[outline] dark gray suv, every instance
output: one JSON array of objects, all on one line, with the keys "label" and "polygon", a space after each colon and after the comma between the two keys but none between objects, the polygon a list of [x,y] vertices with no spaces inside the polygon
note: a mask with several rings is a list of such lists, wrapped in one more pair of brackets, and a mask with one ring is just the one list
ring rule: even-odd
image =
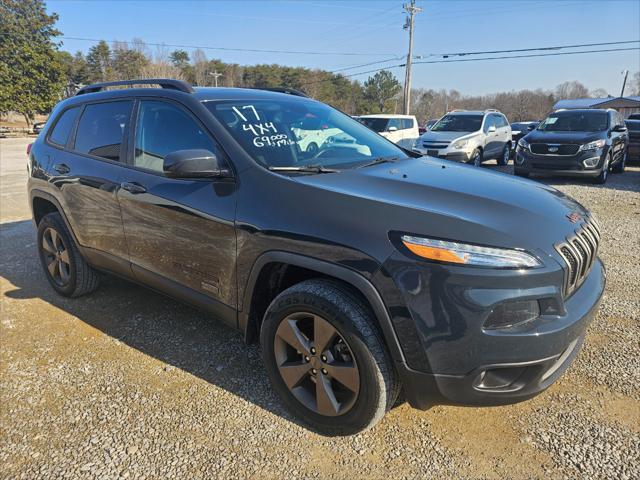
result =
[{"label": "dark gray suv", "polygon": [[[400,391],[413,407],[424,409],[436,404],[494,405],[522,401],[543,391],[564,372],[576,356],[604,289],[605,271],[597,255],[602,230],[587,210],[555,189],[526,180],[406,152],[343,113],[292,90],[278,91],[193,87],[180,81],[156,79],[87,86],[58,105],[31,149],[28,162],[30,199],[37,230],[37,246],[45,276],[58,293],[74,298],[97,289],[101,272],[113,273],[198,306],[261,345],[266,371],[274,388],[291,411],[323,434],[349,435],[372,426],[397,402]],[[306,122],[339,131],[340,140],[313,151],[300,148],[301,135],[297,126]],[[110,86],[147,84],[153,88],[105,89]]]}]

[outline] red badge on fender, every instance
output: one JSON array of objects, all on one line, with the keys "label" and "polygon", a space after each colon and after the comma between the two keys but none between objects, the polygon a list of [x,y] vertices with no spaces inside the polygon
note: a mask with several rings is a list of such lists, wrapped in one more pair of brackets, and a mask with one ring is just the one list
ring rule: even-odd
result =
[{"label": "red badge on fender", "polygon": [[575,212],[566,215],[569,220],[572,222],[570,223],[575,223],[582,219],[582,217],[579,213]]}]

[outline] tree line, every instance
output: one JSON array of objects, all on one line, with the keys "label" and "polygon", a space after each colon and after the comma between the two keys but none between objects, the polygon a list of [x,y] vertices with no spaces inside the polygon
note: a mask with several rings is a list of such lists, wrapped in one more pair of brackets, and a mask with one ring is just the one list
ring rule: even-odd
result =
[{"label": "tree line", "polygon": [[[48,112],[60,99],[73,95],[80,86],[100,82],[141,78],[170,78],[181,79],[198,86],[248,87],[253,88],[284,87],[300,90],[351,115],[370,113],[398,113],[401,108],[401,84],[389,70],[380,70],[363,82],[353,80],[342,74],[319,69],[285,66],[277,64],[241,65],[208,58],[201,48],[190,52],[183,49],[170,50],[163,47],[152,49],[138,38],[128,42],[98,42],[85,53],[79,51],[73,54],[60,49],[61,45],[54,39],[62,34],[55,27],[57,14],[47,14],[42,0],[4,0],[0,12],[0,114],[12,111],[21,113],[30,124],[35,114]],[[451,109],[474,109],[497,108],[513,121],[544,118],[558,99],[606,96],[606,92],[589,90],[578,81],[561,83],[553,92],[541,89],[506,92],[480,96],[467,96],[455,90],[413,89],[411,110],[421,122],[438,117]],[[629,93],[640,95],[640,73],[635,73]]]}]

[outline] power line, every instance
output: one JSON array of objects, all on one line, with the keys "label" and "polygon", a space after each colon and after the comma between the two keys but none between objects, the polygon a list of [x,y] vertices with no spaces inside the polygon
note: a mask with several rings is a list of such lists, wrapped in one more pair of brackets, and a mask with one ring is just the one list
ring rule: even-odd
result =
[{"label": "power line", "polygon": [[[600,53],[626,51],[633,51],[640,50],[640,47],[631,47],[627,48],[620,48],[593,50],[589,50],[573,52],[567,52],[547,53],[520,55],[491,57],[462,59],[423,61],[419,61],[413,62],[414,65],[419,64],[440,64],[453,63],[472,62],[494,60],[501,60],[525,58],[571,55],[579,54]],[[405,64],[399,64],[355,73],[347,75],[341,74],[340,77],[349,78],[361,75],[378,72],[382,70],[388,70],[405,67]],[[328,78],[302,84],[304,86],[333,80],[332,78]]]},{"label": "power line", "polygon": [[415,15],[422,12],[422,8],[416,6],[415,0],[411,0],[411,4],[405,4],[404,8],[408,14],[404,28],[409,30],[409,43],[408,50],[405,73],[403,108],[403,113],[409,115],[411,87],[411,77],[412,55],[415,20]]},{"label": "power line", "polygon": [[631,40],[629,41],[603,42],[599,43],[579,44],[569,45],[551,46],[531,48],[519,49],[484,51],[463,52],[447,53],[432,53],[427,56],[442,56],[442,57],[475,55],[488,54],[511,53],[546,50],[556,50],[570,48],[578,48],[598,46],[617,45],[635,43],[640,43],[640,40]]},{"label": "power line", "polygon": [[[265,49],[252,49],[244,48],[222,47],[195,45],[188,45],[161,43],[143,42],[149,46],[181,48],[240,52],[265,53],[293,54],[316,55],[351,56],[388,56],[392,55],[391,53],[351,52],[330,52],[308,51],[279,50]],[[60,39],[93,42],[97,42],[104,41],[109,43],[113,43],[119,40],[109,40],[81,37],[59,36]]]},{"label": "power line", "polygon": [[395,57],[384,60],[372,62],[367,63],[363,64],[349,66],[334,70],[330,70],[329,72],[332,73],[336,73],[344,71],[363,67],[373,65],[384,63],[388,63],[388,62],[400,60],[403,56],[395,56]]},{"label": "power line", "polygon": [[445,60],[423,61],[414,62],[414,64],[425,64],[448,63],[470,62],[475,61],[495,60],[538,57],[557,56],[581,54],[626,51],[640,50],[640,47],[630,47],[628,48],[605,49],[597,50],[590,50],[571,52],[543,53],[539,54],[517,55],[509,56],[491,57],[477,58],[463,59]]}]

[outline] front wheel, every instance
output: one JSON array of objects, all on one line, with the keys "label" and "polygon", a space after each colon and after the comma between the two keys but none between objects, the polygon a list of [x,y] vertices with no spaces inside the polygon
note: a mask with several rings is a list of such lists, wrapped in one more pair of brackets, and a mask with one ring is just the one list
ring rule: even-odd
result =
[{"label": "front wheel", "polygon": [[479,167],[482,165],[483,159],[483,155],[482,151],[478,148],[476,148],[473,152],[470,159],[469,163],[473,165],[474,166]]},{"label": "front wheel", "polygon": [[327,435],[350,435],[373,427],[394,404],[398,394],[399,384],[386,348],[375,326],[373,315],[368,307],[348,286],[330,280],[316,279],[302,282],[291,287],[276,297],[267,310],[261,329],[260,339],[266,371],[274,388],[290,411],[318,432]]},{"label": "front wheel", "polygon": [[610,165],[611,155],[608,155],[605,160],[604,164],[601,171],[599,175],[593,179],[593,183],[598,184],[602,184],[606,183],[608,176]]},{"label": "front wheel", "polygon": [[625,150],[624,154],[621,160],[613,167],[612,171],[615,173],[624,173],[624,172],[626,168],[626,164],[628,157],[628,150],[629,149]]}]

